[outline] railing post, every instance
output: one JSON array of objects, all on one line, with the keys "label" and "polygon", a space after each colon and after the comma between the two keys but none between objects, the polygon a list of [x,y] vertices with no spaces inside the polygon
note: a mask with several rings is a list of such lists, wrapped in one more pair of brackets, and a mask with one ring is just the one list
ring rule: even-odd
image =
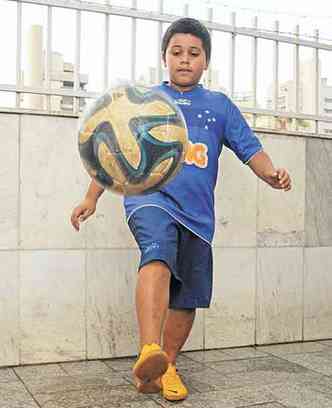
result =
[{"label": "railing post", "polygon": [[[163,31],[163,25],[161,21],[157,23],[158,25],[157,42],[156,63],[156,80],[158,84],[163,80],[161,51],[161,47]],[[161,15],[163,12],[163,0],[158,0],[158,10]]]},{"label": "railing post", "polygon": [[[212,70],[211,61],[210,61],[207,72],[207,80],[208,88],[211,88],[212,84]],[[212,8],[208,8],[208,21],[211,22],[213,21],[213,10]],[[208,30],[210,31],[211,41],[212,43],[213,35],[213,30]]]},{"label": "railing post", "polygon": [[[21,2],[17,2],[17,31],[16,54],[16,85],[18,88],[22,87],[22,55],[21,57],[22,49],[22,4]],[[19,92],[16,92],[16,108],[20,108],[21,104],[20,100],[21,96]]]},{"label": "railing post", "polygon": [[[51,83],[52,61],[52,29],[53,31],[52,24],[52,11],[53,11],[51,6],[47,6],[47,14],[46,43],[46,53],[45,76],[45,84],[47,89],[50,89]],[[46,99],[46,109],[49,113],[51,110],[51,96],[47,94]]]},{"label": "railing post", "polygon": [[[295,91],[295,111],[296,113],[300,113],[300,86],[301,88],[300,79],[300,48],[299,43],[295,45],[294,67],[294,71]],[[299,30],[299,25],[296,25],[295,30],[295,35],[297,40],[299,39],[300,29]],[[298,120],[295,120],[295,129],[298,130]]]},{"label": "railing post", "polygon": [[230,93],[230,97],[233,98],[234,96],[234,86],[235,66],[235,57],[236,37],[236,32],[235,34],[236,28],[236,13],[232,11],[231,16],[231,22],[232,30],[230,42]]},{"label": "railing post", "polygon": [[[132,19],[131,40],[131,81],[135,83],[136,75],[136,38],[137,24],[137,20],[134,16]],[[137,9],[137,0],[132,0],[132,9]]]},{"label": "railing post", "polygon": [[[252,83],[253,103],[253,107],[256,108],[257,106],[257,64],[258,42],[258,37],[254,37],[252,40]],[[257,30],[258,28],[258,19],[256,15],[253,20],[253,28]],[[254,114],[253,117],[253,127],[257,126],[256,125],[256,116],[258,116]]]},{"label": "railing post", "polygon": [[[315,115],[319,117],[320,109],[320,68],[321,70],[319,59],[319,49],[315,47],[314,52],[314,57],[315,65],[314,69],[315,73]],[[319,135],[319,121],[315,119],[315,133]],[[314,36],[318,44],[319,38],[319,30],[315,30]]]},{"label": "railing post", "polygon": [[[77,9],[76,14],[76,28],[75,49],[75,55],[74,76],[74,90],[77,91],[80,89],[80,65],[81,31],[81,11]],[[79,112],[79,106],[80,98],[78,97],[74,97],[74,99],[73,110],[75,114]]]},{"label": "railing post", "polygon": [[104,53],[103,58],[104,62],[103,73],[103,90],[106,91],[109,87],[109,45],[110,25],[110,18],[109,14],[105,14],[104,39]]}]

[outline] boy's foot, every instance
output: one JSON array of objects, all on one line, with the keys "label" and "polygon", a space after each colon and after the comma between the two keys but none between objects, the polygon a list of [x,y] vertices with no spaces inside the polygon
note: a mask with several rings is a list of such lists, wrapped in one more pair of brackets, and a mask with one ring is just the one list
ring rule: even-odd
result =
[{"label": "boy's foot", "polygon": [[162,348],[157,344],[153,343],[144,345],[141,351],[139,358],[135,364],[133,368],[133,372],[134,376],[138,378],[142,383],[146,384],[161,377],[166,371],[168,367],[168,359],[166,353],[160,349]]},{"label": "boy's foot", "polygon": [[161,390],[161,381],[159,377],[158,379],[146,382],[145,383],[141,381],[136,377],[135,380],[135,384],[138,392],[142,393],[147,394],[159,393]]},{"label": "boy's foot", "polygon": [[176,367],[170,363],[166,372],[161,379],[162,391],[163,397],[167,400],[173,401],[177,401],[186,399],[188,395],[188,391],[177,372]]}]

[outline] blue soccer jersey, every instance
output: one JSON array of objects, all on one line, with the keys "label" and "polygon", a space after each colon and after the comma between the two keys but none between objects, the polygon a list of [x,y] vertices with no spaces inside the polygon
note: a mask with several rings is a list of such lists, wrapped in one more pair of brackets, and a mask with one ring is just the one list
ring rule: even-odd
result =
[{"label": "blue soccer jersey", "polygon": [[164,92],[171,97],[180,108],[184,116],[188,130],[189,146],[184,165],[180,172],[168,183],[157,192],[145,195],[125,197],[124,202],[127,220],[139,208],[149,206],[156,206],[161,208],[202,239],[210,243],[213,238],[215,226],[214,199],[214,192],[218,171],[218,159],[224,145],[231,149],[243,163],[247,163],[258,151],[262,150],[261,144],[246,122],[239,110],[227,96],[220,92],[213,92],[198,85],[189,91],[180,92],[169,86],[166,82],[154,88]]}]

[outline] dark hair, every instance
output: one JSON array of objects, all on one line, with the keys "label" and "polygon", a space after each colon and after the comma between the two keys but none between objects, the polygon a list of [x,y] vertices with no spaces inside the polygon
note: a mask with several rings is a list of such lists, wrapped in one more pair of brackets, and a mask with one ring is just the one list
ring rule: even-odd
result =
[{"label": "dark hair", "polygon": [[161,49],[163,58],[165,59],[166,52],[169,42],[174,35],[179,33],[190,34],[197,37],[201,39],[204,51],[205,51],[207,63],[209,63],[211,54],[211,39],[210,34],[206,27],[199,21],[195,19],[191,18],[180,18],[172,23],[168,28],[165,33],[162,40]]}]

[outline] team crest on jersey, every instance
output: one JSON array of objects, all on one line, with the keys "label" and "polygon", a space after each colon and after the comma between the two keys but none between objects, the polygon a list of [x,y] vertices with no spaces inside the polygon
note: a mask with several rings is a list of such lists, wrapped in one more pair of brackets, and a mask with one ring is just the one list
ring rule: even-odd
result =
[{"label": "team crest on jersey", "polygon": [[191,100],[189,99],[181,98],[177,98],[179,99],[175,99],[175,103],[179,105],[191,106]]},{"label": "team crest on jersey", "polygon": [[195,165],[200,168],[206,168],[208,165],[208,146],[203,143],[193,143],[189,141],[189,143],[187,153],[185,159],[185,163],[189,165]]}]

